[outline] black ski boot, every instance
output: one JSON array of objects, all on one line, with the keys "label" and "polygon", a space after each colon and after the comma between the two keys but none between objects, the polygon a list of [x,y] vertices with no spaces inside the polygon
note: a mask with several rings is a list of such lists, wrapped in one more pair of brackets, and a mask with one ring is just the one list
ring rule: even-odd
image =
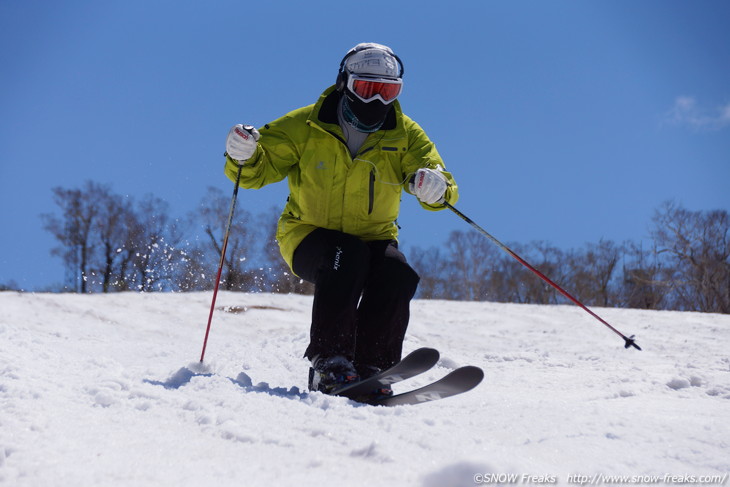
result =
[{"label": "black ski boot", "polygon": [[[381,385],[381,386],[373,390],[363,397],[357,399],[362,402],[371,402],[393,396],[393,389],[388,385]],[[356,368],[359,375],[360,380],[364,380],[381,372],[380,368],[374,366],[358,364]]]},{"label": "black ski boot", "polygon": [[326,394],[330,394],[337,389],[351,383],[355,382],[359,380],[358,374],[353,364],[346,357],[339,355],[329,357],[315,357],[312,361],[312,366],[309,371],[309,390],[322,392]]}]

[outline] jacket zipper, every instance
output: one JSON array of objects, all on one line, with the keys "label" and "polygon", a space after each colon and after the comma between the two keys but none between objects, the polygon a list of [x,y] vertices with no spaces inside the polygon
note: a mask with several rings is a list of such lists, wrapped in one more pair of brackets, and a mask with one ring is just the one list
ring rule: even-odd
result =
[{"label": "jacket zipper", "polygon": [[[371,215],[374,208],[375,176],[374,170],[371,170],[369,180],[369,196],[368,211],[368,215]],[[329,130],[323,129],[328,133],[344,144],[347,149],[347,143],[344,139],[334,132]],[[374,145],[363,150],[357,155],[359,156],[374,149],[375,147]]]},{"label": "jacket zipper", "polygon": [[368,215],[372,214],[374,203],[375,180],[375,173],[372,169],[370,173],[369,184],[369,198]]}]

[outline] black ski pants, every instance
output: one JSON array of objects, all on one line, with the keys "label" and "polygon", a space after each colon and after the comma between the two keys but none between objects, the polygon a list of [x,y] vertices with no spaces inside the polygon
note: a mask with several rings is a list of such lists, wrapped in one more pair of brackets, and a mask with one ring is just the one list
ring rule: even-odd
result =
[{"label": "black ski pants", "polygon": [[344,355],[359,366],[374,366],[385,369],[400,360],[403,342],[410,317],[409,305],[417,289],[419,276],[408,264],[405,257],[397,248],[397,242],[390,240],[365,242],[354,236],[337,231],[318,228],[306,237],[297,248],[293,257],[293,271],[302,278],[315,284],[310,340],[305,356],[310,359],[316,356]]}]

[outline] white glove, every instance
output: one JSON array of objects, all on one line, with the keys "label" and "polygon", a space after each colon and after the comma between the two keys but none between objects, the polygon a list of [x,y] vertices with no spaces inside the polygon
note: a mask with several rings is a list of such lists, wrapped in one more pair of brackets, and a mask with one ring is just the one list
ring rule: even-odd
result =
[{"label": "white glove", "polygon": [[431,204],[443,202],[445,193],[447,188],[447,181],[444,175],[439,171],[426,168],[422,168],[417,170],[409,188],[414,195],[421,201],[427,204]]},{"label": "white glove", "polygon": [[250,125],[237,124],[229,131],[226,142],[226,151],[231,158],[238,162],[242,162],[248,160],[255,152],[260,135],[259,131],[254,127]]}]

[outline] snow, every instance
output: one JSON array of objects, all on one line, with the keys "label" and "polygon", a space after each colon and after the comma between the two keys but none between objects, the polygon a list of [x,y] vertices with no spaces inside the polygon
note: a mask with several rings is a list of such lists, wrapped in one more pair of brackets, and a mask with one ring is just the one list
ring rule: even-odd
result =
[{"label": "snow", "polygon": [[730,315],[605,309],[595,310],[624,333],[635,334],[644,351],[623,349],[623,341],[577,307],[500,304],[481,302],[414,301],[405,352],[427,345],[443,352],[437,368],[400,386],[401,390],[438,378],[459,365],[474,364],[486,370],[485,382],[467,394],[427,404],[391,408],[364,406],[345,399],[306,392],[307,361],[301,357],[307,343],[311,296],[220,293],[204,364],[198,363],[211,297],[211,293],[75,295],[2,292],[0,296],[0,486],[362,486],[383,485],[440,487],[488,484],[559,484],[600,481],[610,483],[608,475],[629,476],[621,482],[675,483],[679,480],[725,480],[730,469]]}]

